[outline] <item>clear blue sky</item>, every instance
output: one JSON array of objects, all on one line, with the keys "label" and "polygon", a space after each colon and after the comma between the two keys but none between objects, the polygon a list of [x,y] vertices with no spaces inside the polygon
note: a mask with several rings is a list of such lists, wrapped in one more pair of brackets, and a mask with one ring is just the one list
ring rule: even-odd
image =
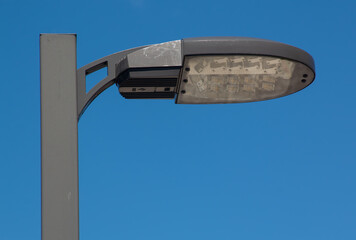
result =
[{"label": "clear blue sky", "polygon": [[352,240],[356,239],[356,77],[356,26],[355,1],[272,0],[226,1],[151,1],[147,0],[107,1],[75,1],[71,0],[49,1],[0,0],[1,91],[0,98],[1,115],[0,196],[0,240],[29,240],[40,239],[40,110],[39,33],[78,33],[78,67],[115,52],[133,47],[190,37],[207,36],[243,36],[270,39],[293,45],[308,51],[315,58],[317,74],[315,82],[303,91],[283,98],[257,103],[195,106],[175,105],[173,101],[124,100],[114,85],[95,100],[82,117],[79,124],[80,186],[80,235],[83,240],[112,239],[139,240],[217,240],[262,240]]}]

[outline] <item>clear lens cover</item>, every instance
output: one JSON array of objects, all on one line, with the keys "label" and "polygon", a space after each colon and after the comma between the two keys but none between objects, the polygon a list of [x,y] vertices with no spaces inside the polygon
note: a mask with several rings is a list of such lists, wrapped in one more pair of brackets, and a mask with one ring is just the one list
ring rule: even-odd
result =
[{"label": "clear lens cover", "polygon": [[301,63],[279,58],[266,56],[237,55],[229,56],[189,56],[185,58],[184,64],[181,76],[177,103],[199,104],[208,103],[231,103],[259,101],[275,98],[287,95],[302,89],[311,83],[314,78],[314,72],[309,68]]}]

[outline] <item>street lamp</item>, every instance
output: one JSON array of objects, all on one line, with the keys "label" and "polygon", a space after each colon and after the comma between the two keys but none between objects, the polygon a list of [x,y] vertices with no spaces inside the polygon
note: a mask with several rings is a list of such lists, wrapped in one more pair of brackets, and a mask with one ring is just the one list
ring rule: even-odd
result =
[{"label": "street lamp", "polygon": [[[315,70],[313,58],[303,50],[284,44],[272,41],[253,38],[227,37],[191,38],[130,49],[116,53],[95,61],[77,70],[76,63],[76,34],[40,34],[41,76],[41,128],[42,236],[42,240],[75,240],[79,240],[78,187],[78,120],[93,100],[103,91],[114,84],[118,86],[120,94],[127,99],[175,99],[177,104],[239,103],[266,100],[289,95],[302,89],[312,83],[315,77]],[[107,68],[107,76],[87,92],[86,88],[86,76],[103,68]]]}]

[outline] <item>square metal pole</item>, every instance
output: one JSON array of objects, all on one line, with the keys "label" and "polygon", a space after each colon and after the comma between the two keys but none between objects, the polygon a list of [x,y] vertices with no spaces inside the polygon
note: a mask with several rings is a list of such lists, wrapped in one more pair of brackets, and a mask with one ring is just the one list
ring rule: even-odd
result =
[{"label": "square metal pole", "polygon": [[41,198],[42,240],[79,240],[79,234],[78,169],[78,129],[77,106],[77,86],[76,77],[77,73],[76,56],[76,34],[41,34],[40,39],[41,95]]}]

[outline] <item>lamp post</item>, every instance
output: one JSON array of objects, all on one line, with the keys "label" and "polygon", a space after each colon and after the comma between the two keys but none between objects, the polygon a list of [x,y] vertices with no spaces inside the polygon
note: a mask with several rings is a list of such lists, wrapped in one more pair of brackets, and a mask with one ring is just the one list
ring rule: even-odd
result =
[{"label": "lamp post", "polygon": [[[288,95],[300,90],[312,83],[315,77],[315,70],[313,58],[303,50],[277,42],[252,38],[228,37],[193,38],[134,48],[116,53],[95,61],[77,70],[76,61],[76,34],[40,34],[41,92],[41,178],[42,240],[79,240],[78,161],[78,120],[93,100],[103,91],[114,84],[118,86],[120,94],[127,99],[175,99],[177,104],[239,103],[266,100]],[[86,92],[86,76],[103,68],[107,68],[107,76],[91,89]]]}]

